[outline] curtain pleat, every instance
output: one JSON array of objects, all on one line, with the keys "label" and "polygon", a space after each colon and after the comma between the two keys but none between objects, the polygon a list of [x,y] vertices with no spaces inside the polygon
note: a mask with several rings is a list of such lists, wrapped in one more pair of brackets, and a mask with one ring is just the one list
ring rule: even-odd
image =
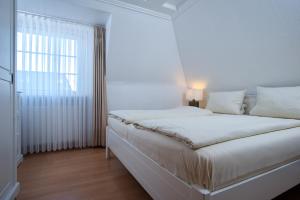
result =
[{"label": "curtain pleat", "polygon": [[55,19],[22,13],[18,13],[17,28],[17,90],[21,92],[21,110],[22,114],[21,118],[22,134],[22,154],[61,150],[64,149],[89,147],[94,145],[93,127],[92,117],[93,119],[93,73],[94,31],[93,27],[67,22]]},{"label": "curtain pleat", "polygon": [[93,90],[93,128],[94,142],[94,146],[98,146],[105,147],[106,143],[106,136],[107,114],[107,108],[106,85],[106,74],[105,51],[105,28],[97,26],[94,29],[94,57]]}]

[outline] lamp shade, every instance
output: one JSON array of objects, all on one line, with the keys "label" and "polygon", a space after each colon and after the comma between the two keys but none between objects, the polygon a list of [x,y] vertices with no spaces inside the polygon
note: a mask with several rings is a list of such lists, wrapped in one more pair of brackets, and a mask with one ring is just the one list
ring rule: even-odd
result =
[{"label": "lamp shade", "polygon": [[199,101],[203,99],[203,90],[192,89],[188,89],[186,93],[186,99],[190,101],[194,100]]}]

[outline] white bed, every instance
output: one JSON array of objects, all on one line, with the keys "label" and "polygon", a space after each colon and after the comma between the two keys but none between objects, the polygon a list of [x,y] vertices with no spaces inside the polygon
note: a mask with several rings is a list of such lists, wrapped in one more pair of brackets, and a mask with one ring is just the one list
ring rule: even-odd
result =
[{"label": "white bed", "polygon": [[[109,118],[109,122],[107,138],[107,149],[112,151],[135,177],[154,199],[233,199],[270,199],[292,187],[300,182],[300,127],[295,127],[263,134],[231,140],[199,148],[195,150],[182,143],[167,136],[147,130],[138,129],[132,124],[127,124],[115,118]],[[238,117],[229,115],[225,117]]]}]

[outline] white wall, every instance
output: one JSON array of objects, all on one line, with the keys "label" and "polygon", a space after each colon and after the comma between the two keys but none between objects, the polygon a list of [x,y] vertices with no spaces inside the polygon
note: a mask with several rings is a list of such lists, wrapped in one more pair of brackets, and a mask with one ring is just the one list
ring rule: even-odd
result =
[{"label": "white wall", "polygon": [[[185,85],[185,80],[179,56],[174,32],[172,22],[169,20],[128,9],[93,0],[64,0],[64,1],[87,8],[110,14],[110,18],[106,21],[107,27],[107,36],[108,42],[107,51],[107,71],[108,93],[108,101],[109,109],[138,109],[142,108],[147,109],[173,107],[181,104],[183,92]],[[40,11],[48,13],[51,11],[52,15],[58,12],[55,8],[60,6],[54,4],[48,7],[54,1],[50,0],[18,0],[22,3],[22,8],[26,7],[26,9],[31,10],[36,7]],[[66,14],[65,18],[76,15],[84,17],[86,13],[82,13],[78,11],[70,13],[73,8],[66,9],[65,4],[62,9]],[[44,1],[41,3],[37,2]]]},{"label": "white wall", "polygon": [[[111,22],[107,60],[108,101],[109,109],[144,109],[165,108],[177,106],[182,103],[183,88],[185,85],[185,80],[179,56],[174,32],[172,22],[168,20],[131,10],[109,5],[91,0],[92,1],[84,1],[84,5],[88,5],[111,13]],[[83,6],[83,1],[78,0],[77,2],[81,2]]]},{"label": "white wall", "polygon": [[207,82],[208,89],[215,90],[227,90],[245,88],[249,88],[251,93],[255,91],[255,86],[259,85],[274,86],[279,86],[300,85],[300,1],[296,0],[272,0],[267,1],[257,0],[242,1],[236,0],[229,0],[225,1],[215,0],[200,0],[197,4],[185,12],[174,20],[174,26],[180,51],[181,58],[188,85],[203,81]]}]

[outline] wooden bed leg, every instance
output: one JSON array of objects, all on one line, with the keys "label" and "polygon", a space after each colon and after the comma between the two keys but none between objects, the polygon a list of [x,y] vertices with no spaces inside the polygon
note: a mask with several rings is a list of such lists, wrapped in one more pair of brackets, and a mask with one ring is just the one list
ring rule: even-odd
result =
[{"label": "wooden bed leg", "polygon": [[111,152],[109,151],[111,151],[107,145],[106,147],[106,158],[108,161],[111,157]]}]

